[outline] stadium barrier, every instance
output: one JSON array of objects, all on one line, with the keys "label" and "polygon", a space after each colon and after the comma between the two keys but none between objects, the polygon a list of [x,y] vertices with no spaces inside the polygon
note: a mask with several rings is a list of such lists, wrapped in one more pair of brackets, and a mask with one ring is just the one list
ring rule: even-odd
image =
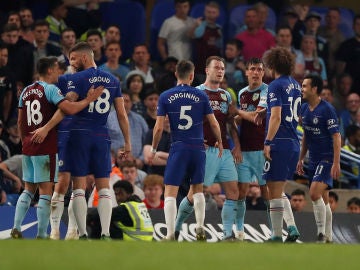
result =
[{"label": "stadium barrier", "polygon": [[[335,213],[333,217],[333,239],[335,243],[348,244],[360,243],[360,214]],[[265,211],[247,211],[245,219],[245,240],[257,243],[265,242],[270,236],[270,231]],[[316,227],[313,213],[309,212],[294,213],[295,219],[301,235],[299,242],[314,242],[316,239]],[[212,211],[206,213],[205,222],[205,228],[207,235],[208,242],[219,242],[222,238],[222,228],[220,211]],[[8,206],[0,207],[0,239],[6,239],[10,237],[10,232],[13,224],[13,220],[15,211],[15,207]],[[166,233],[166,228],[163,210],[159,209],[149,210],[154,226],[154,239],[158,241],[162,239]],[[23,223],[22,230],[25,238],[35,238],[37,230],[36,208],[31,207]],[[179,239],[181,241],[195,241],[195,227],[196,225],[194,215],[191,215],[188,221],[183,224],[182,230]],[[65,238],[67,219],[65,208],[63,219],[61,223],[60,230],[61,239]],[[286,238],[286,227],[284,227],[283,233],[283,237]]]}]

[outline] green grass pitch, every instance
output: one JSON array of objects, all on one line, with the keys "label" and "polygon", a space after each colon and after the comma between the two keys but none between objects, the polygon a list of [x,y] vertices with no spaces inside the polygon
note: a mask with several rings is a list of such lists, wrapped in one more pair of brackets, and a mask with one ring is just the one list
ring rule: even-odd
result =
[{"label": "green grass pitch", "polygon": [[63,270],[74,269],[96,269],[105,270],[116,269],[127,270],[131,269],[148,270],[153,270],[165,269],[169,270],[210,269],[224,270],[231,269],[247,270],[252,269],[288,269],[293,270],[332,269],[358,269],[359,263],[360,245],[320,244],[273,244],[269,243],[263,244],[232,242],[209,243],[171,242],[132,242],[114,241],[108,242],[96,240],[90,241],[61,241],[39,240],[2,240],[0,244],[0,270],[15,269],[47,269],[52,270],[59,269]]}]

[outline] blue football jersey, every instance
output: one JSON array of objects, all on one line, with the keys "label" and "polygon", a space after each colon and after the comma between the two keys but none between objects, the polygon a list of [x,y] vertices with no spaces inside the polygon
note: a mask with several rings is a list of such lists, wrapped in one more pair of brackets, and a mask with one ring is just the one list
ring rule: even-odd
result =
[{"label": "blue football jersey", "polygon": [[109,73],[95,68],[90,68],[80,72],[75,73],[68,77],[67,84],[67,92],[71,91],[76,92],[79,96],[79,100],[84,99],[87,95],[89,89],[93,86],[95,88],[101,85],[105,87],[102,94],[95,102],[91,102],[87,107],[75,115],[73,116],[72,127],[78,129],[88,129],[95,130],[106,127],[107,119],[112,104],[115,98],[122,96],[119,81],[116,77]]},{"label": "blue football jersey", "polygon": [[[61,91],[64,96],[66,96],[67,92],[68,92],[67,83],[69,79],[70,77],[71,79],[72,74],[64,74],[59,77],[57,85],[58,87]],[[72,118],[72,115],[65,115],[64,119],[59,123],[58,127],[58,131],[62,132],[63,131],[69,131],[71,126],[70,126]]]},{"label": "blue football jersey", "polygon": [[294,150],[299,151],[299,141],[296,130],[299,120],[299,116],[301,107],[301,87],[296,80],[289,76],[280,76],[280,77],[271,82],[268,87],[267,102],[268,106],[266,122],[266,132],[268,129],[269,121],[271,113],[271,108],[281,106],[281,122],[278,131],[273,139],[272,150]]},{"label": "blue football jersey", "polygon": [[302,124],[306,140],[306,144],[308,148],[310,161],[317,162],[321,160],[326,160],[332,162],[333,158],[333,140],[332,135],[339,132],[339,127],[336,112],[333,106],[327,102],[323,100],[311,111],[307,103],[302,104],[301,110],[301,114]]},{"label": "blue football jersey", "polygon": [[204,141],[203,128],[203,119],[205,115],[214,113],[210,106],[209,100],[206,94],[202,91],[187,85],[179,85],[162,93],[160,96],[158,104],[158,115],[163,116],[168,115],[170,123],[172,142],[181,142],[192,145],[203,145]]}]

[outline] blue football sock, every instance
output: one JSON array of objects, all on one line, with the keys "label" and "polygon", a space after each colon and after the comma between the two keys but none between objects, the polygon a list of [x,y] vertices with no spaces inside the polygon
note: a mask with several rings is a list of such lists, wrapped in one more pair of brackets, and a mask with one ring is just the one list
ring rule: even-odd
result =
[{"label": "blue football sock", "polygon": [[50,208],[51,196],[49,195],[40,195],[37,210],[38,228],[38,232],[37,236],[41,238],[47,238],[47,231],[49,223],[50,213]]},{"label": "blue football sock", "polygon": [[245,199],[241,200],[238,200],[237,203],[238,209],[237,207],[236,221],[236,225],[237,231],[244,231],[244,221],[246,209],[246,206]]},{"label": "blue football sock", "polygon": [[237,211],[237,201],[226,199],[223,206],[221,214],[223,226],[224,238],[231,237],[232,235],[232,228],[236,217]]},{"label": "blue football sock", "polygon": [[186,196],[181,202],[178,209],[178,212],[175,225],[175,231],[181,231],[182,225],[184,222],[191,214],[194,210],[193,203],[192,205]]},{"label": "blue football sock", "polygon": [[24,190],[21,195],[20,195],[18,200],[16,206],[14,221],[14,228],[15,228],[19,231],[21,231],[21,225],[30,206],[32,200],[34,196],[30,191],[26,190]]}]

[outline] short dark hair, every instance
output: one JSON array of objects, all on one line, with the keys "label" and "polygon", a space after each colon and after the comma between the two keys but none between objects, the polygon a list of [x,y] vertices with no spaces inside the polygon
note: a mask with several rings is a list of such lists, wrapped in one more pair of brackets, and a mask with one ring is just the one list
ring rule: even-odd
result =
[{"label": "short dark hair", "polygon": [[348,138],[352,136],[356,135],[356,134],[360,129],[360,127],[356,125],[351,125],[347,126],[345,130],[345,134],[346,138]]},{"label": "short dark hair", "polygon": [[37,70],[40,75],[46,75],[49,68],[53,67],[58,61],[57,57],[43,57],[39,59],[37,63]]},{"label": "short dark hair", "polygon": [[284,75],[291,75],[293,72],[295,64],[295,58],[293,54],[288,50],[285,48],[279,47],[275,47],[270,49],[264,53],[263,60],[266,66],[279,74]]},{"label": "short dark hair", "polygon": [[121,50],[121,46],[120,42],[114,40],[110,40],[112,41],[107,42],[105,46],[105,50],[106,49],[111,45],[115,44],[119,46],[120,50]]},{"label": "short dark hair", "polygon": [[280,30],[285,29],[289,30],[292,36],[292,31],[291,27],[287,24],[282,24],[278,26],[276,30],[276,34],[278,34]]},{"label": "short dark hair", "polygon": [[333,197],[336,202],[338,202],[339,198],[338,194],[337,193],[333,191],[329,191],[329,197]]},{"label": "short dark hair", "polygon": [[86,33],[86,39],[87,39],[91,36],[98,36],[102,41],[102,35],[100,31],[96,29],[89,29]]},{"label": "short dark hair", "polygon": [[352,204],[356,204],[354,205],[360,206],[360,198],[358,197],[353,197],[347,201],[347,207],[348,207]]},{"label": "short dark hair", "polygon": [[72,52],[83,51],[93,53],[92,49],[88,43],[86,42],[80,42],[76,44],[69,50],[69,56]]},{"label": "short dark hair", "polygon": [[182,60],[178,62],[176,66],[176,72],[179,78],[181,79],[185,79],[190,73],[194,71],[195,68],[193,63],[191,61],[187,60]]},{"label": "short dark hair", "polygon": [[74,32],[75,33],[75,37],[76,37],[76,33],[74,29],[70,27],[68,27],[62,30],[60,36],[61,34],[61,39],[63,35],[65,32]]},{"label": "short dark hair", "polygon": [[304,79],[310,79],[311,81],[311,87],[317,87],[317,93],[319,96],[323,88],[323,82],[322,78],[319,75],[312,73],[305,76]]},{"label": "short dark hair", "polygon": [[47,26],[49,28],[50,26],[49,24],[46,20],[42,19],[38,19],[40,20],[36,20],[33,26],[33,29],[35,29],[35,27],[40,26]]},{"label": "short dark hair", "polygon": [[174,2],[175,6],[177,4],[188,3],[186,2],[190,3],[190,0],[175,0]]},{"label": "short dark hair", "polygon": [[14,23],[8,23],[4,25],[2,33],[6,33],[14,31],[18,31],[20,30],[18,26]]},{"label": "short dark hair", "polygon": [[305,191],[301,189],[296,189],[292,191],[291,196],[301,195],[305,197]]},{"label": "short dark hair", "polygon": [[237,49],[240,50],[242,49],[244,44],[243,43],[243,42],[235,38],[231,39],[226,42],[226,46],[227,44],[236,46]]},{"label": "short dark hair", "polygon": [[261,60],[263,59],[252,57],[254,58],[250,58],[246,63],[246,68],[247,70],[249,66],[252,65],[256,65],[260,64],[264,65],[263,61]]},{"label": "short dark hair", "polygon": [[129,195],[133,194],[134,190],[134,189],[131,183],[125,180],[121,180],[117,181],[113,186],[114,191],[116,189],[122,189]]}]

